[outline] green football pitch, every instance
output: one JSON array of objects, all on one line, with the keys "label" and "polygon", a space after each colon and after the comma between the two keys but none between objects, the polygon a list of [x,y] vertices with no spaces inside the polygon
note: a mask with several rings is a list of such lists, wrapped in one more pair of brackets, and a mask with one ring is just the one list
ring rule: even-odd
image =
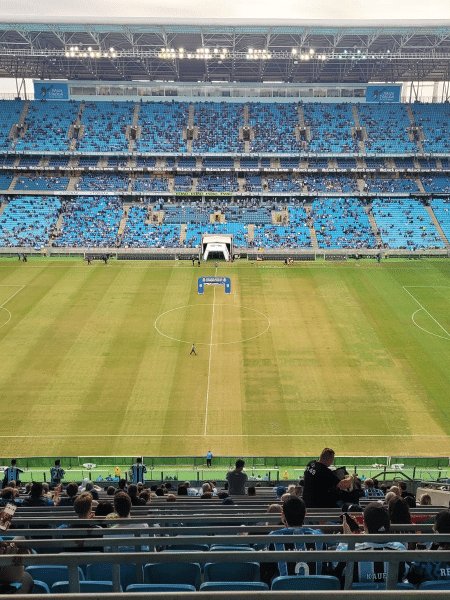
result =
[{"label": "green football pitch", "polygon": [[[450,260],[397,261],[315,262],[286,266],[280,262],[202,264],[199,268],[185,261],[86,263],[76,259],[41,259],[21,263],[14,259],[0,259],[0,431],[2,456],[203,455],[210,449],[214,455],[273,456],[314,456],[325,446],[332,446],[339,456],[406,455],[443,456],[450,455]],[[214,275],[231,277],[231,293],[226,295],[223,286],[206,286],[204,295],[197,294],[197,277]],[[194,342],[197,355],[189,354]]]}]

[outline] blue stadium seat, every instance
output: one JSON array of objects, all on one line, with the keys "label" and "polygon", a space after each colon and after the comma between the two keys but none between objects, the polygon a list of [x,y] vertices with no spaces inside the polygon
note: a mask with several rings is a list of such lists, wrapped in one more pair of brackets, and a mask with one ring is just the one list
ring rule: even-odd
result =
[{"label": "blue stadium seat", "polygon": [[216,563],[209,563],[205,564],[204,575],[204,581],[225,582],[235,581],[240,582],[256,582],[260,581],[260,570],[259,563],[249,562],[228,562],[222,563],[218,562]]},{"label": "blue stadium seat", "polygon": [[180,563],[174,562],[172,563],[149,563],[144,566],[144,583],[155,583],[159,584],[174,583],[192,585],[198,590],[201,583],[201,568],[199,563]]},{"label": "blue stadium seat", "polygon": [[[385,590],[386,588],[385,583],[372,583],[356,582],[352,584],[352,589],[359,590]],[[408,583],[402,583],[397,583],[397,589],[402,590],[400,589],[409,590],[415,589],[415,585]]]},{"label": "blue stadium seat", "polygon": [[50,592],[49,586],[44,582],[36,580],[33,581],[33,586],[32,593],[35,594],[49,594]]},{"label": "blue stadium seat", "polygon": [[[113,593],[113,585],[112,581],[80,581],[80,593]],[[61,582],[56,582],[52,585],[51,590],[51,594],[69,593],[69,581],[59,581]]]},{"label": "blue stadium seat", "polygon": [[126,592],[138,592],[142,593],[147,592],[172,592],[197,591],[195,587],[191,585],[183,584],[150,584],[132,584],[126,588]]},{"label": "blue stadium seat", "polygon": [[[46,566],[30,566],[25,569],[33,578],[33,580],[41,581],[48,585],[50,589],[54,583],[68,580],[68,566],[44,565]],[[85,578],[82,569],[78,566],[79,579],[81,583]]]},{"label": "blue stadium seat", "polygon": [[[86,580],[93,581],[112,581],[112,567],[111,563],[95,563],[86,565]],[[130,585],[138,582],[137,571],[137,564],[125,563],[120,565],[120,580],[121,586],[125,589]]]},{"label": "blue stadium seat", "polygon": [[433,581],[427,581],[420,584],[418,588],[420,590],[425,590],[430,591],[434,590],[437,591],[450,590],[450,578],[449,580]]},{"label": "blue stadium seat", "polygon": [[200,587],[200,591],[266,591],[269,589],[266,583],[260,582],[203,582]]},{"label": "blue stadium seat", "polygon": [[275,578],[272,582],[271,590],[340,590],[340,583],[338,578],[333,576],[321,575],[295,576],[280,576]]}]

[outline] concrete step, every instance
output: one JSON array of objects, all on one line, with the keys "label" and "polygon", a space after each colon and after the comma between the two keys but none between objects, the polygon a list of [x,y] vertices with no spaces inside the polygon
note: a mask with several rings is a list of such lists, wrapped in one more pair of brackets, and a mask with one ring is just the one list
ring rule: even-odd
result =
[{"label": "concrete step", "polygon": [[425,205],[425,207],[429,215],[439,234],[447,250],[450,250],[450,244],[443,231],[433,211],[431,206]]}]

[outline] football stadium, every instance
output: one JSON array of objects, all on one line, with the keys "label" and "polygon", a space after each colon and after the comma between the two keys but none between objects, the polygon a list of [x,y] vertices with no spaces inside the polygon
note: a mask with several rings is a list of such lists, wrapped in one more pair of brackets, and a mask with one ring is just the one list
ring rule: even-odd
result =
[{"label": "football stadium", "polygon": [[[3,485],[0,503],[0,594],[45,598],[140,598],[251,598],[262,594],[274,598],[436,598],[449,594],[450,574],[450,21],[339,22],[152,19],[23,19],[13,24],[0,16],[0,78],[14,78],[16,91],[0,98],[0,463]],[[320,543],[306,541],[310,533],[323,535]],[[365,529],[365,543],[354,537]],[[308,563],[298,553],[309,549]]]}]

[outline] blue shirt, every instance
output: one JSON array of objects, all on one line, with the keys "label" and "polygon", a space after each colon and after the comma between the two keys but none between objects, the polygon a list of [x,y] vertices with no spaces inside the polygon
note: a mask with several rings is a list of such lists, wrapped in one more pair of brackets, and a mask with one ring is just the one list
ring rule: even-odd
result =
[{"label": "blue shirt", "polygon": [[51,479],[51,483],[55,483],[59,484],[63,478],[65,474],[65,472],[63,468],[59,466],[52,466],[50,470]]},{"label": "blue shirt", "polygon": [[[366,583],[385,583],[386,579],[388,563],[381,561],[379,562],[354,562],[353,582]],[[408,550],[401,542],[376,543],[370,542],[365,542],[355,545],[355,550],[360,551],[382,550]],[[405,564],[401,562],[399,569],[399,581],[402,581],[405,570]],[[344,543],[339,543],[336,549],[338,551],[347,551],[348,545]],[[346,572],[344,567],[343,572]]]},{"label": "blue shirt", "polygon": [[131,466],[132,483],[136,484],[139,483],[144,483],[144,475],[147,471],[146,466],[142,463],[136,463]]},{"label": "blue shirt", "polygon": [[24,471],[16,467],[10,466],[5,469],[4,474],[4,479],[9,482],[10,481],[15,481],[19,479],[19,475],[24,472]]}]

